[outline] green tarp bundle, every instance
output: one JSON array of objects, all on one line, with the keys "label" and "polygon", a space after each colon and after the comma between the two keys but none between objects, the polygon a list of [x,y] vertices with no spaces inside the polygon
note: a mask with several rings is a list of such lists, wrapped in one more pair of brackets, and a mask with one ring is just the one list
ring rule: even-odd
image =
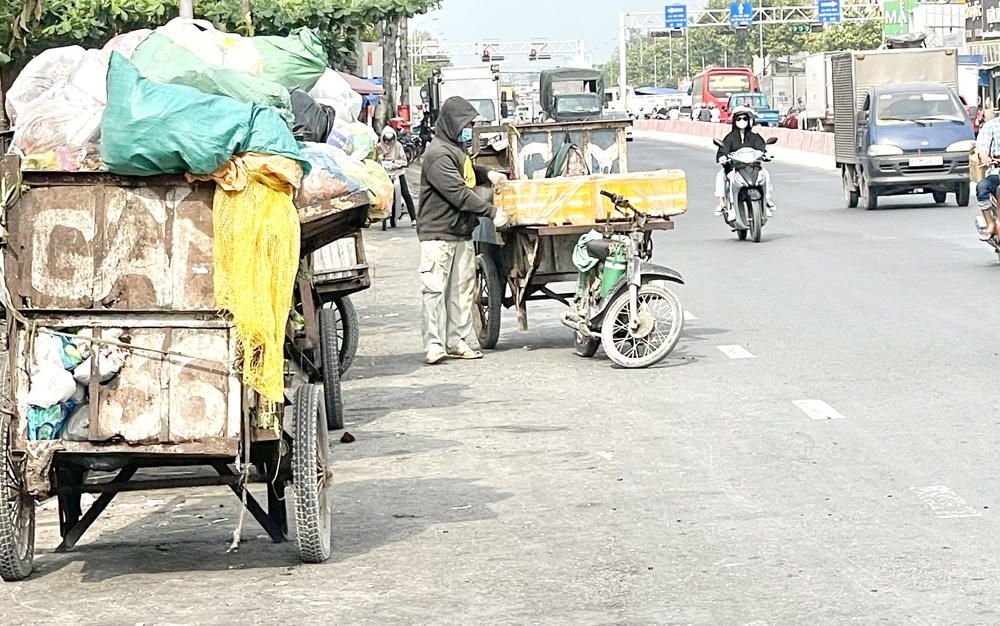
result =
[{"label": "green tarp bundle", "polygon": [[327,68],[327,53],[322,43],[309,29],[302,27],[291,32],[287,37],[273,36],[260,36],[251,38],[263,60],[263,76],[290,89],[297,87],[304,91],[311,90]]},{"label": "green tarp bundle", "polygon": [[206,94],[192,87],[160,83],[144,78],[133,64],[116,52],[111,56],[107,82],[108,100],[101,126],[101,156],[108,170],[114,173],[139,176],[186,172],[210,175],[235,154],[253,152],[283,155],[301,162],[306,174],[310,166],[301,153],[287,124],[275,108],[240,102],[230,97]]},{"label": "green tarp bundle", "polygon": [[176,44],[168,37],[154,33],[145,39],[134,51],[131,60],[143,77],[157,82],[192,87],[206,94],[231,97],[241,102],[276,107],[289,124],[293,121],[289,91],[279,83],[263,78],[244,75],[234,70],[206,63],[188,49]]}]

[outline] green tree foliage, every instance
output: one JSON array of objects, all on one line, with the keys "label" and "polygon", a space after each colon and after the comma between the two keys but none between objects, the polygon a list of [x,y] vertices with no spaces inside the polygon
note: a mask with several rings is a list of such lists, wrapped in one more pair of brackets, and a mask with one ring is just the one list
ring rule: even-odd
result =
[{"label": "green tree foliage", "polygon": [[[47,48],[68,45],[99,46],[117,34],[140,28],[158,26],[178,15],[177,0],[33,0],[0,0],[0,52],[6,52],[16,60],[28,58]],[[333,63],[341,62],[353,53],[354,42],[372,31],[373,26],[381,20],[403,16],[410,17],[427,11],[438,0],[249,0],[195,0],[195,15],[211,21],[226,31],[258,35],[279,35],[301,26],[316,29],[326,45]],[[242,10],[247,3],[252,11],[248,20]]]},{"label": "green tree foliage", "polygon": [[[635,85],[675,86],[678,79],[687,75],[687,46],[690,45],[690,71],[692,75],[709,66],[752,66],[753,57],[760,54],[762,34],[764,55],[773,58],[786,58],[802,52],[832,51],[850,49],[872,49],[880,46],[882,33],[881,22],[846,23],[828,26],[818,33],[793,33],[790,24],[777,24],[758,26],[738,31],[731,28],[701,27],[689,28],[686,32],[689,42],[683,37],[673,39],[673,72],[670,76],[670,42],[667,38],[654,39],[639,33],[633,33],[629,41],[627,60],[629,83]],[[605,76],[609,84],[617,84],[619,69],[619,58],[616,50],[605,67]],[[763,0],[764,6],[790,6],[808,4],[803,0]],[[730,0],[709,0],[705,8],[728,10]]]}]

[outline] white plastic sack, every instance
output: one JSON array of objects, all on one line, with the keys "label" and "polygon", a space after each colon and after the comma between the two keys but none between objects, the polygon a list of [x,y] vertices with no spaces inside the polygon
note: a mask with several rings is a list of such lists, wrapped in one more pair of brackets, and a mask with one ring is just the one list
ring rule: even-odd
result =
[{"label": "white plastic sack", "polygon": [[101,50],[92,49],[86,51],[77,67],[67,79],[68,83],[91,96],[94,100],[102,104],[107,104],[107,77],[109,61],[108,54]]},{"label": "white plastic sack", "polygon": [[133,52],[153,31],[149,29],[140,29],[131,32],[120,34],[108,41],[102,49],[102,50],[109,59],[111,52],[117,52],[129,60]]},{"label": "white plastic sack", "polygon": [[336,71],[328,68],[313,88],[307,93],[322,104],[333,107],[337,113],[337,118],[349,122],[357,121],[361,111],[363,102],[362,96],[353,90],[344,78]]},{"label": "white plastic sack", "polygon": [[56,84],[68,78],[73,71],[77,68],[85,53],[84,47],[70,46],[45,50],[27,64],[6,94],[6,112],[12,126],[17,126],[19,116],[33,100],[42,95]]},{"label": "white plastic sack", "polygon": [[[110,382],[124,366],[127,359],[130,355],[128,350],[119,346],[105,346],[98,351],[98,370],[101,383]],[[89,385],[91,378],[91,357],[85,360],[73,371],[71,378],[83,385]]]},{"label": "white plastic sack", "polygon": [[14,133],[13,146],[23,156],[38,155],[63,147],[73,151],[96,141],[99,136],[104,104],[76,86],[63,82],[33,101],[30,106],[22,113]]},{"label": "white plastic sack", "polygon": [[77,390],[77,385],[72,374],[60,366],[45,362],[39,364],[38,371],[32,374],[31,383],[27,397],[27,404],[45,409],[70,399]]},{"label": "white plastic sack", "polygon": [[169,38],[175,43],[185,48],[207,63],[228,68],[247,75],[259,77],[263,74],[263,59],[251,40],[236,34],[219,31],[212,23],[205,20],[194,20],[176,17],[165,25],[158,28],[156,32]]}]

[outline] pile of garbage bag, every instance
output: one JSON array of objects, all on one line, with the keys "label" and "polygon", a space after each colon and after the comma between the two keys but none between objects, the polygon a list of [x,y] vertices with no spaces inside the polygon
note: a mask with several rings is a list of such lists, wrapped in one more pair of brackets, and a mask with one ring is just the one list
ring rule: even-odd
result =
[{"label": "pile of garbage bag", "polygon": [[[28,409],[27,413],[28,439],[33,440],[65,439],[72,441],[89,441],[88,391],[94,372],[94,359],[101,385],[110,384],[122,369],[130,355],[129,349],[104,342],[94,342],[91,329],[82,329],[73,334],[42,328],[34,338],[34,358],[30,370],[30,384],[27,397]],[[108,339],[126,344],[122,329],[103,329],[102,340]]]},{"label": "pile of garbage bag", "polygon": [[[6,112],[15,130],[12,151],[21,156],[24,169],[70,171],[106,171],[135,175],[181,172],[208,173],[236,154],[256,150],[263,146],[244,142],[256,136],[272,138],[273,153],[302,158],[286,134],[293,132],[296,140],[329,144],[361,159],[372,158],[376,137],[369,127],[357,122],[363,100],[339,73],[327,67],[327,53],[316,35],[302,27],[285,36],[246,37],[221,31],[208,21],[177,18],[154,30],[144,29],[117,35],[100,50],[71,46],[46,50],[28,63],[6,95]],[[254,107],[232,107],[230,100]]]}]

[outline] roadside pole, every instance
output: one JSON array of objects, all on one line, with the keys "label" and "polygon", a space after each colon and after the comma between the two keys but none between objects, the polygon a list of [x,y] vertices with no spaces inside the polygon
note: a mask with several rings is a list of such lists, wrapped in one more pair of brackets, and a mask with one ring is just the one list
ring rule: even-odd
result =
[{"label": "roadside pole", "polygon": [[626,56],[627,52],[626,39],[626,13],[622,12],[619,15],[619,98],[625,111],[628,111],[627,94],[626,90],[627,80],[627,60]]}]

